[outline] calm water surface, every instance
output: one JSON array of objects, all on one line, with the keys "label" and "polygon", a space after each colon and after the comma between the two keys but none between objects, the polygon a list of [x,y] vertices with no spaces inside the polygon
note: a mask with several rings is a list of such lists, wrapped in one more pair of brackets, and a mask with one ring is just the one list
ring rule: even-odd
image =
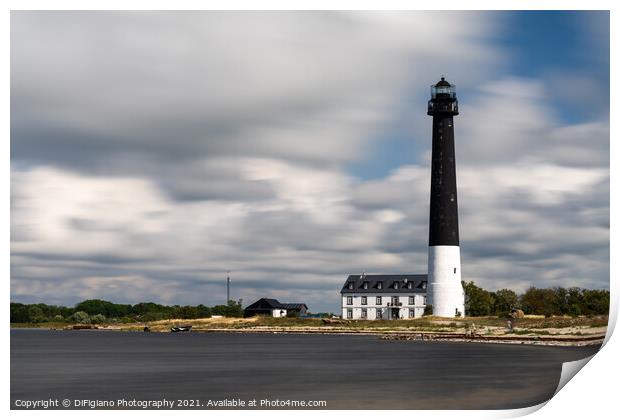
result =
[{"label": "calm water surface", "polygon": [[500,409],[525,407],[540,403],[550,398],[558,384],[562,363],[591,356],[599,347],[566,348],[518,345],[400,341],[383,341],[371,336],[197,333],[173,334],[87,331],[58,331],[15,329],[11,331],[11,401],[13,408],[16,401],[54,398],[116,400],[120,398],[145,400],[158,399],[263,399],[326,400],[328,409]]}]

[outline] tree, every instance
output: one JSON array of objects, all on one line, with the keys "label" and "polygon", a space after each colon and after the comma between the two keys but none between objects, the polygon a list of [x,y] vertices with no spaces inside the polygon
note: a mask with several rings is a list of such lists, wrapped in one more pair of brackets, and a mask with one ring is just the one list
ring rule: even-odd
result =
[{"label": "tree", "polygon": [[609,314],[610,291],[604,290],[586,290],[588,289],[582,291],[583,297],[583,313],[586,315],[594,315]]},{"label": "tree", "polygon": [[72,319],[76,322],[81,323],[90,323],[90,318],[88,314],[86,312],[82,311],[77,311],[72,315]]},{"label": "tree", "polygon": [[242,299],[238,299],[240,300],[236,303],[234,300],[230,300],[227,305],[217,305],[212,308],[212,314],[216,315],[220,315],[228,317],[243,317]]},{"label": "tree", "polygon": [[184,306],[182,307],[178,307],[174,313],[175,318],[186,319],[194,319],[198,318],[198,311],[196,307],[188,306]]},{"label": "tree", "polygon": [[107,317],[120,317],[130,315],[132,310],[132,305],[116,304],[111,302],[98,299],[91,299],[78,303],[75,307],[75,311],[83,311],[90,315],[102,314]]},{"label": "tree", "polygon": [[462,283],[465,293],[465,308],[467,316],[486,316],[490,315],[493,307],[493,298],[491,293],[477,286],[472,281],[468,283],[464,282]]},{"label": "tree", "polygon": [[530,287],[526,291],[520,298],[520,303],[521,307],[526,314],[536,314],[550,316],[556,313],[560,314],[556,307],[557,296],[553,289],[545,289]]},{"label": "tree", "polygon": [[201,304],[196,307],[196,308],[198,312],[198,318],[207,318],[211,316],[211,308],[208,307],[204,305]]},{"label": "tree", "polygon": [[97,315],[92,316],[90,320],[92,324],[100,324],[105,322],[106,321],[106,317],[104,315],[100,314],[95,314]]},{"label": "tree", "polygon": [[28,309],[29,309],[27,305],[21,303],[17,303],[11,302],[10,305],[10,323],[25,323],[30,322],[29,312]]},{"label": "tree", "polygon": [[30,322],[37,323],[44,322],[48,320],[43,311],[39,306],[35,305],[31,305],[28,310],[28,314],[29,320]]},{"label": "tree", "polygon": [[568,314],[569,312],[568,297],[568,293],[567,289],[560,287],[556,287],[552,289],[554,296],[552,304],[553,306],[553,315],[561,315]]},{"label": "tree", "polygon": [[568,314],[572,316],[578,316],[582,314],[583,310],[583,294],[581,289],[577,287],[573,287],[568,289],[567,298]]},{"label": "tree", "polygon": [[518,298],[517,294],[513,291],[508,289],[501,289],[492,294],[493,299],[494,303],[492,312],[496,315],[507,315],[511,310],[517,306],[518,302]]},{"label": "tree", "polygon": [[150,302],[142,302],[132,306],[130,312],[135,315],[144,316],[152,318],[162,319],[170,317],[175,309],[174,307],[167,306]]}]

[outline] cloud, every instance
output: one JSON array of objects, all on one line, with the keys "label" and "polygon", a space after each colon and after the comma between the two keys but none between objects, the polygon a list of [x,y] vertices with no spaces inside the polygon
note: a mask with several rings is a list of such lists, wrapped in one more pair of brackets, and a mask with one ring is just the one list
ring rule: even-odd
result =
[{"label": "cloud", "polygon": [[[194,177],[209,177],[209,171],[201,168],[228,158],[275,158],[318,165],[336,165],[363,159],[377,130],[390,120],[390,112],[400,101],[403,86],[411,85],[413,80],[425,80],[422,101],[429,81],[434,80],[441,69],[457,61],[463,67],[462,80],[484,77],[471,68],[474,64],[491,64],[497,55],[477,42],[490,30],[489,21],[474,13],[445,13],[437,20],[434,13],[167,12],[13,12],[12,17],[11,95],[12,159],[27,164],[51,164],[86,173],[150,176],[179,198],[196,199],[222,195],[222,191],[203,191],[190,183],[173,181],[167,174],[183,174],[189,166]],[[254,195],[256,186],[244,184],[240,186]],[[410,65],[413,61],[429,63],[424,67]],[[449,43],[453,46],[449,51],[438,46]],[[435,34],[432,42],[427,38],[430,30]]]},{"label": "cloud", "polygon": [[[609,121],[605,115],[591,114],[577,122],[564,122],[550,96],[556,87],[545,80],[495,74],[505,54],[492,43],[499,17],[493,14],[428,12],[397,13],[191,12],[12,12],[11,100],[12,206],[11,231],[12,299],[67,304],[95,297],[121,302],[151,300],[174,304],[218,304],[225,299],[225,272],[233,270],[233,296],[249,301],[263,296],[308,303],[312,310],[338,310],[338,290],[349,272],[427,272],[430,120],[424,113],[428,84],[446,69],[458,69],[459,88],[466,85],[455,122],[460,214],[464,277],[490,289],[511,288],[521,292],[531,284],[609,287]],[[394,127],[411,142],[417,142],[416,155],[376,178],[354,175],[349,167],[373,163],[379,151],[394,147],[388,135]],[[596,91],[587,79],[566,71],[564,80],[580,79],[584,84],[562,100]]]},{"label": "cloud", "polygon": [[609,166],[609,124],[604,115],[584,123],[570,124],[561,123],[555,111],[550,104],[553,93],[540,81],[531,79],[510,78],[487,82],[470,101],[462,103],[460,115],[455,123],[460,135],[456,145],[461,161],[485,165],[516,163],[517,160],[534,160],[574,166]]},{"label": "cloud", "polygon": [[[293,167],[283,162],[268,160],[248,160],[242,168],[250,177],[268,182],[276,197],[259,202],[203,201],[175,201],[158,189],[157,184],[140,179],[86,176],[56,169],[42,168],[13,172],[13,192],[12,247],[14,296],[29,296],[27,284],[33,285],[32,291],[54,299],[62,299],[63,294],[75,286],[79,296],[99,293],[125,301],[139,291],[152,300],[182,298],[200,302],[216,303],[223,291],[220,286],[222,273],[233,267],[236,277],[250,290],[272,290],[280,284],[299,290],[313,290],[331,298],[342,277],[352,267],[372,267],[378,270],[393,270],[394,266],[407,267],[406,258],[381,250],[382,226],[400,223],[403,217],[398,211],[360,212],[346,201],[351,179],[343,173]],[[122,295],[129,282],[118,282],[119,278],[140,279],[139,287]],[[100,286],[108,281],[115,287],[105,290]],[[45,284],[47,293],[40,293]]]},{"label": "cloud", "polygon": [[[237,292],[247,300],[267,294],[285,297],[301,296],[310,292],[319,298],[311,303],[327,309],[337,304],[335,294],[344,276],[351,272],[425,272],[428,214],[426,166],[401,167],[382,181],[358,181],[341,172],[293,167],[278,160],[248,160],[242,168],[247,174],[268,184],[275,197],[258,202],[204,201],[175,201],[159,191],[157,185],[143,180],[93,177],[51,169],[15,171],[12,230],[13,296],[40,296],[65,301],[72,292],[76,299],[99,295],[126,302],[139,295],[149,300],[204,302],[216,303],[224,293],[222,278],[224,271],[234,267]],[[465,278],[489,288],[511,287],[520,290],[531,284],[605,286],[609,243],[608,202],[601,197],[608,186],[608,169],[571,168],[533,163],[512,167],[463,167],[459,172],[461,231]],[[389,200],[400,191],[412,191],[413,200]],[[117,279],[140,279],[135,288]],[[384,192],[380,200],[369,201],[376,191]],[[100,285],[108,283],[115,286],[107,289]]]}]

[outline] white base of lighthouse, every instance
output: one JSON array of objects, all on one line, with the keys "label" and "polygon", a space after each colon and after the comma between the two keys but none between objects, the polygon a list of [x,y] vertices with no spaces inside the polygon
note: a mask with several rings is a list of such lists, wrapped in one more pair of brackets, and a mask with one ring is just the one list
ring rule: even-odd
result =
[{"label": "white base of lighthouse", "polygon": [[455,317],[458,311],[462,316],[465,316],[464,300],[464,293],[461,282],[460,246],[449,245],[429,246],[428,267],[428,297],[427,302],[433,306],[433,315],[441,317]]}]

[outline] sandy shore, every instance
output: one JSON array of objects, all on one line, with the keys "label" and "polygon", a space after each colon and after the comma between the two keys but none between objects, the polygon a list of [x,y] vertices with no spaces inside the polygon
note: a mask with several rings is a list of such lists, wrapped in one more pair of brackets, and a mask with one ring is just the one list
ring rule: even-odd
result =
[{"label": "sandy shore", "polygon": [[259,318],[206,318],[188,320],[178,319],[139,323],[96,325],[42,325],[30,327],[54,329],[71,330],[85,329],[103,331],[143,331],[146,325],[152,333],[169,333],[172,326],[192,325],[191,333],[245,333],[373,335],[383,340],[447,341],[564,346],[585,346],[602,344],[606,331],[606,326],[592,326],[582,320],[572,321],[561,318],[556,320],[534,319],[517,322],[511,334],[502,320],[487,318],[472,318],[461,320],[429,319],[422,322],[411,322],[393,321],[389,323],[357,322],[346,322],[324,323],[319,320],[279,320]]}]

